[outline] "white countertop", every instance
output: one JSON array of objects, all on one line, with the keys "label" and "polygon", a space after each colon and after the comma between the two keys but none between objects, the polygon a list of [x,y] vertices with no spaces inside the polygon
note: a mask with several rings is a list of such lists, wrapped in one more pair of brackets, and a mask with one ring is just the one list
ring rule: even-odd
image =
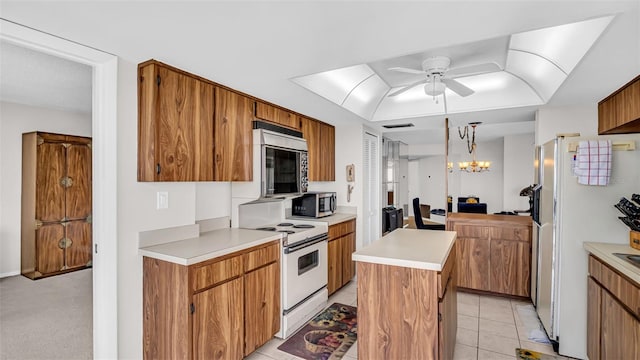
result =
[{"label": "white countertop", "polygon": [[626,244],[597,243],[595,242],[585,242],[583,246],[586,250],[635,282],[640,285],[640,268],[637,267],[622,259],[612,254],[614,253],[619,253],[640,255],[640,251],[633,248]]},{"label": "white countertop", "polygon": [[291,216],[287,217],[288,219],[301,220],[320,222],[325,222],[329,226],[331,226],[349,220],[356,219],[356,214],[350,213],[341,213],[337,212],[333,214],[325,217],[317,218],[298,216]]},{"label": "white countertop", "polygon": [[421,269],[439,271],[441,271],[455,242],[456,236],[456,232],[450,231],[407,229],[396,229],[368,246],[354,253],[351,258],[355,261],[364,262]]},{"label": "white countertop", "polygon": [[224,228],[203,233],[198,237],[145,247],[139,249],[139,254],[145,256],[162,260],[182,265],[190,265],[259,245],[275,240],[280,240],[283,234],[267,231],[233,228]]}]

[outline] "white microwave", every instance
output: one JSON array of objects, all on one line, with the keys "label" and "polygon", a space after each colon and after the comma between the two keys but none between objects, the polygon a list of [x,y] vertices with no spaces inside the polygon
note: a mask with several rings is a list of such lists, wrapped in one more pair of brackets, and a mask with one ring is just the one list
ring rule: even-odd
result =
[{"label": "white microwave", "polygon": [[306,141],[302,138],[263,129],[255,129],[254,131],[259,132],[261,147],[261,196],[264,197],[298,196],[307,191],[308,181],[308,154]]}]

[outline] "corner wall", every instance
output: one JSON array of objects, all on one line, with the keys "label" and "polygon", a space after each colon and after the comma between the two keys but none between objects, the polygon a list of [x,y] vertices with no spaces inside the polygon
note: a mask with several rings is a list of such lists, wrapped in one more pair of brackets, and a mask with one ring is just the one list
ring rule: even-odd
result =
[{"label": "corner wall", "polygon": [[37,131],[57,133],[91,137],[91,114],[79,113],[48,109],[7,102],[0,102],[0,278],[20,274],[21,222],[20,213],[21,205],[22,133]]}]

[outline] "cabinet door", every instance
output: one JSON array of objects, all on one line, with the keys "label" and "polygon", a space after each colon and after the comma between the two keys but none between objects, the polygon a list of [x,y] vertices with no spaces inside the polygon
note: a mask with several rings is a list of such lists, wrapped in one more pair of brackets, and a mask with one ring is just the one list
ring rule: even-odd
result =
[{"label": "cabinet door", "polygon": [[66,233],[66,237],[70,242],[65,250],[65,262],[66,268],[77,268],[89,266],[92,259],[92,228],[91,224],[83,220],[69,221],[65,227]]},{"label": "cabinet door", "polygon": [[309,181],[319,181],[321,178],[321,172],[322,166],[320,154],[321,154],[320,143],[320,122],[304,117],[300,117],[301,131],[305,140],[307,141],[308,151],[308,177]]},{"label": "cabinet door", "polygon": [[606,291],[602,291],[602,312],[601,343],[601,359],[636,359],[640,358],[640,322],[624,308]]},{"label": "cabinet door", "polygon": [[86,219],[92,212],[92,164],[91,147],[85,144],[71,144],[66,148],[67,170],[67,176],[69,180],[66,189],[66,200],[65,205],[66,217],[71,220]]},{"label": "cabinet door", "polygon": [[352,261],[352,255],[355,250],[355,233],[350,233],[343,237],[338,240],[341,241],[343,263],[342,261],[342,278],[341,285],[343,285],[350,281],[355,275],[355,262]]},{"label": "cabinet door", "polygon": [[215,181],[252,181],[253,160],[252,151],[253,145],[252,126],[253,112],[253,101],[248,98],[234,92],[220,88],[216,88],[215,125]]},{"label": "cabinet door", "polygon": [[156,162],[160,167],[160,171],[156,175],[156,181],[213,181],[213,126],[214,104],[214,86],[197,79],[163,67],[158,67],[158,73],[160,80],[157,93],[156,130]]},{"label": "cabinet door", "polygon": [[243,359],[243,340],[244,336],[243,313],[243,279],[241,277],[217,286],[193,296],[193,303],[195,311],[193,315],[193,349],[194,359],[214,359],[218,360]]},{"label": "cabinet door", "polygon": [[489,263],[490,255],[489,240],[482,238],[472,238],[458,237],[456,242],[458,247],[457,252],[456,266],[458,270],[457,285],[461,287],[480,290],[489,291]]},{"label": "cabinet door", "polygon": [[600,286],[590,277],[588,277],[588,295],[587,299],[588,303],[587,320],[587,355],[590,360],[600,360],[601,322],[601,303],[602,291]]},{"label": "cabinet door", "polygon": [[63,220],[65,216],[65,189],[62,183],[66,174],[66,163],[65,148],[62,143],[41,142],[37,147],[36,184],[36,219],[45,222],[58,222]]},{"label": "cabinet door", "polygon": [[40,274],[45,275],[51,273],[57,272],[64,269],[64,248],[60,246],[65,236],[65,230],[63,225],[59,223],[53,223],[51,224],[45,224],[36,230],[36,247],[37,259],[36,276]]},{"label": "cabinet door", "polygon": [[342,251],[342,245],[341,238],[328,242],[328,285],[327,285],[329,294],[333,293],[342,286],[342,264],[343,260]]},{"label": "cabinet door", "polygon": [[279,263],[277,262],[248,273],[244,276],[245,302],[245,344],[244,355],[247,356],[258,348],[266,343],[277,333],[280,328],[280,272]]},{"label": "cabinet door", "polygon": [[319,141],[320,145],[320,166],[321,166],[319,178],[320,181],[335,181],[335,128],[329,124],[320,123],[320,137]]},{"label": "cabinet door", "polygon": [[530,258],[529,247],[527,242],[500,239],[490,239],[490,290],[499,293],[528,297],[530,289],[529,278]]},{"label": "cabinet door", "polygon": [[256,102],[255,116],[259,119],[274,123],[278,125],[288,127],[294,129],[299,130],[299,124],[295,115],[283,109],[276,107],[260,102]]},{"label": "cabinet door", "polygon": [[454,268],[448,281],[444,295],[439,304],[439,359],[453,359],[457,327],[457,291],[455,283],[456,276]]}]

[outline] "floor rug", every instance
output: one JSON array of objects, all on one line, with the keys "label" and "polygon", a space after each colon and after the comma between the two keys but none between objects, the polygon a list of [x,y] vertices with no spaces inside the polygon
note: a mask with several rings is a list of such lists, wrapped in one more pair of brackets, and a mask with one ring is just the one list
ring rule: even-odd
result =
[{"label": "floor rug", "polygon": [[552,360],[559,359],[559,358],[553,355],[546,354],[526,349],[516,348],[515,350],[515,354],[517,359],[526,360]]},{"label": "floor rug", "polygon": [[335,303],[315,317],[296,333],[278,347],[278,349],[293,355],[309,360],[328,360],[341,359],[357,339],[357,326],[356,307]]}]

